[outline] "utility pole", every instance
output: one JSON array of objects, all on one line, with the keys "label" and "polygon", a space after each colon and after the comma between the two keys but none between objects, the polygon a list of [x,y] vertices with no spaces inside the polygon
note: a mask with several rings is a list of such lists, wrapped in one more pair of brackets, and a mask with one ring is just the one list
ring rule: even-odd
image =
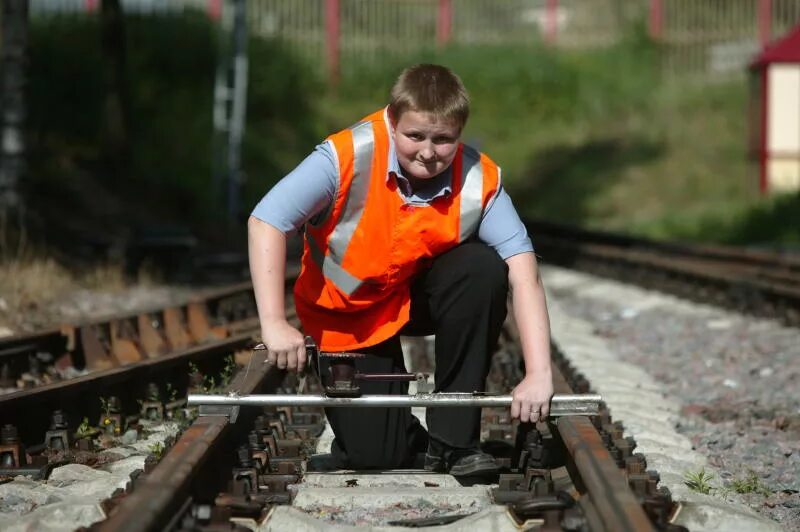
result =
[{"label": "utility pole", "polygon": [[246,0],[228,0],[222,11],[222,30],[214,93],[214,176],[213,183],[215,195],[227,198],[225,204],[229,228],[237,224],[241,209],[241,193],[246,177],[241,167],[241,147],[245,130],[248,74],[246,11]]},{"label": "utility pole", "polygon": [[121,0],[101,0],[100,7],[102,66],[104,85],[102,155],[106,169],[116,180],[128,173],[130,145],[129,130],[129,92],[127,76],[127,49],[125,25],[125,17]]},{"label": "utility pole", "polygon": [[24,206],[20,188],[20,181],[25,171],[25,152],[24,125],[26,113],[24,91],[27,80],[26,71],[28,40],[28,0],[2,0],[2,26],[0,30],[2,34],[2,44],[0,65],[0,219],[7,220],[15,215],[21,218]]}]

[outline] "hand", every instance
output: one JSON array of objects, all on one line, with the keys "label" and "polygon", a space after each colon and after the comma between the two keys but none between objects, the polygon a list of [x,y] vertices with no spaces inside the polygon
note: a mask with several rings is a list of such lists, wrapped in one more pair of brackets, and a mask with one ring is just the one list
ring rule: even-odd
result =
[{"label": "hand", "polygon": [[291,371],[296,371],[303,368],[306,362],[306,352],[304,336],[294,327],[285,320],[273,320],[271,321],[262,321],[261,325],[262,333],[262,340],[267,350],[267,363],[274,364],[279,368]]},{"label": "hand", "polygon": [[553,393],[552,377],[550,373],[528,375],[512,390],[512,397],[511,414],[512,418],[519,418],[521,422],[530,422],[535,423],[546,418],[549,414],[550,403]]}]

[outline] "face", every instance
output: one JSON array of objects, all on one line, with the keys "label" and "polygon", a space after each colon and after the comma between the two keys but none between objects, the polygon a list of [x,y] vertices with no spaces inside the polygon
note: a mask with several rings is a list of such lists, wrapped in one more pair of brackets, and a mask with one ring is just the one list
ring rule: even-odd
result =
[{"label": "face", "polygon": [[399,163],[403,169],[405,174],[413,184],[415,180],[424,180],[432,178],[447,169],[455,157],[457,151],[461,128],[451,122],[436,120],[431,114],[410,110],[403,113],[392,127],[392,134]]}]

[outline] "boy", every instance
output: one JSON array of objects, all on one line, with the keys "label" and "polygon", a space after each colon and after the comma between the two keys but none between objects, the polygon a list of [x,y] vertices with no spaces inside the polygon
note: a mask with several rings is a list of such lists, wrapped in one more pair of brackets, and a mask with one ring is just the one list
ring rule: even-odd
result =
[{"label": "boy", "polygon": [[[548,314],[532,244],[500,181],[500,170],[488,157],[458,141],[469,114],[469,100],[461,80],[446,67],[424,64],[405,69],[393,87],[389,105],[330,137],[267,194],[256,207],[248,223],[251,273],[269,362],[293,371],[305,364],[304,336],[285,321],[283,290],[287,236],[305,225],[302,270],[295,287],[295,305],[304,330],[324,351],[357,351],[367,356],[356,360],[356,371],[376,373],[405,372],[398,335],[435,334],[435,392],[470,392],[483,390],[491,356],[506,315],[507,294],[510,288],[527,374],[513,392],[512,417],[534,422],[547,416],[552,392]],[[480,410],[475,408],[428,408],[428,436],[408,408],[362,409],[333,408],[325,410],[335,435],[331,453],[338,466],[357,469],[408,467],[418,452],[426,451],[425,469],[457,475],[487,474],[498,470],[493,458],[479,450]],[[362,394],[407,393],[407,383],[360,382]]]}]

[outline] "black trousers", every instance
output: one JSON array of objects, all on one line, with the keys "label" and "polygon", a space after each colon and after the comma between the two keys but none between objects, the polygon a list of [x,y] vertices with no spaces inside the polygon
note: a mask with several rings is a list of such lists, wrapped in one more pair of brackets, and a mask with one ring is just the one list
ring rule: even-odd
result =
[{"label": "black trousers", "polygon": [[[452,392],[483,391],[491,357],[505,319],[508,288],[508,267],[492,248],[478,242],[467,242],[437,257],[429,268],[415,280],[412,287],[411,320],[399,334],[412,336],[435,334],[435,391]],[[409,408],[330,408],[325,410],[335,435],[332,450],[333,459],[338,466],[356,469],[410,467],[417,453],[426,451],[429,437]],[[430,438],[449,447],[466,449],[478,446],[480,437],[480,408],[427,408],[427,421]],[[368,373],[405,372],[399,335],[378,345],[358,350],[368,356],[356,360],[356,371]],[[406,394],[409,387],[405,382],[363,382],[359,383],[362,394]],[[322,372],[327,375],[328,368],[323,359]]]}]

